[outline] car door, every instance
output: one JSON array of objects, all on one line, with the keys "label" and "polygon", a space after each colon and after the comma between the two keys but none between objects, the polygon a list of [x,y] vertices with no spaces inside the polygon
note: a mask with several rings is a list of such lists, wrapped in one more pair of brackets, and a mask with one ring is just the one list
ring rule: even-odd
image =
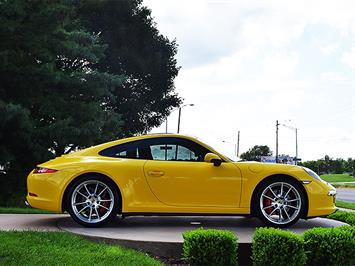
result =
[{"label": "car door", "polygon": [[181,138],[157,138],[149,144],[149,148],[152,155],[151,159],[146,161],[144,168],[145,175],[150,188],[155,196],[162,202],[167,205],[175,206],[204,207],[238,207],[241,191],[241,173],[238,167],[230,162],[224,162],[219,166],[215,166],[211,163],[203,162],[204,155],[210,151],[206,148],[190,140]]}]

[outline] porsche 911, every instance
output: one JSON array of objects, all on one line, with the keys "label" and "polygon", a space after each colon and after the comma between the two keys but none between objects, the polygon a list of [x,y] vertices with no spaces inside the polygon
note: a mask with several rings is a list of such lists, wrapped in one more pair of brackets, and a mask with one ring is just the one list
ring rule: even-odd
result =
[{"label": "porsche 911", "polygon": [[268,225],[280,227],[288,226],[302,219],[328,215],[336,211],[335,202],[336,190],[311,170],[300,166],[254,162],[234,161],[194,138],[176,134],[153,134],[122,139],[102,144],[61,156],[36,166],[27,178],[27,202],[32,207],[55,212],[68,212],[77,223],[89,227],[98,227],[108,222],[118,215],[126,216],[141,215],[198,215],[255,216]]}]

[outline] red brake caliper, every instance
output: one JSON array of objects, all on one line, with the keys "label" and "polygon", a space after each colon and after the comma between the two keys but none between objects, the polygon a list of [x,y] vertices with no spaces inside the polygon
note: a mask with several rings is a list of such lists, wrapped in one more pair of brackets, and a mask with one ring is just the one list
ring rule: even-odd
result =
[{"label": "red brake caliper", "polygon": [[[271,205],[272,201],[271,199],[264,197],[263,202],[263,206],[266,207]],[[270,214],[272,212],[273,208],[271,207],[266,209],[265,208],[265,212],[268,214]],[[265,195],[272,198],[272,194],[269,190]]]},{"label": "red brake caliper", "polygon": [[[102,207],[100,207],[99,210],[100,215],[104,215],[107,211],[108,210]],[[106,201],[101,203],[99,204],[105,207],[108,208],[109,208],[110,203],[109,201]],[[108,194],[109,193],[104,193],[102,197],[100,198],[103,200],[108,200],[109,198],[108,196],[107,198]]]}]

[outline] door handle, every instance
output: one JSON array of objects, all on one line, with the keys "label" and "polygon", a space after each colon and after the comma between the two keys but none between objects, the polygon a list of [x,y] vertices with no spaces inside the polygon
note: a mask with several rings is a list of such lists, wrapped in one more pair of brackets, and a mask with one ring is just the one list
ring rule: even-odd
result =
[{"label": "door handle", "polygon": [[160,171],[148,171],[148,175],[156,177],[160,177],[164,175],[164,172]]}]

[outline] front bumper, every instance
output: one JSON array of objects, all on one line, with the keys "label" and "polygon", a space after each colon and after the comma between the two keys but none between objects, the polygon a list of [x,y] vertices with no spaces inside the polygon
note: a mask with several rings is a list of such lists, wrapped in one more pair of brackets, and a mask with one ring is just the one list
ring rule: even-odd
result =
[{"label": "front bumper", "polygon": [[308,217],[325,216],[334,213],[337,209],[335,205],[336,199],[336,189],[328,183],[324,182],[316,181],[312,181],[312,182],[304,186],[307,191],[309,202]]}]

